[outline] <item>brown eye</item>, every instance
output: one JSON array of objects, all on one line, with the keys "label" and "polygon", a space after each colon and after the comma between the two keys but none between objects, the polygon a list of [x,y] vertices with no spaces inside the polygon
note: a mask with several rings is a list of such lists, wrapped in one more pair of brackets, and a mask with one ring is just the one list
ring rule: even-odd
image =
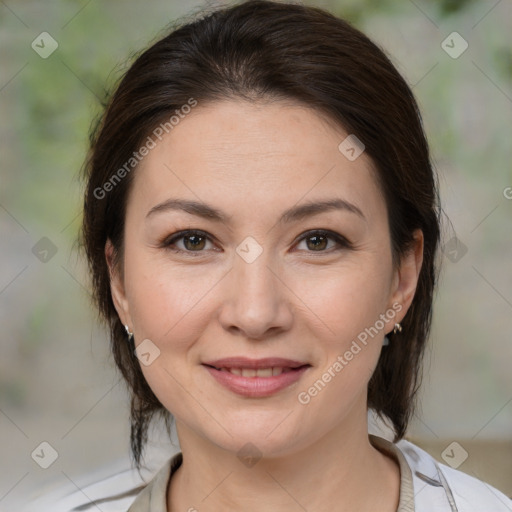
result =
[{"label": "brown eye", "polygon": [[184,241],[184,245],[187,250],[200,250],[204,248],[206,238],[202,236],[198,235],[187,235],[182,237]]},{"label": "brown eye", "polygon": [[175,252],[188,253],[201,253],[208,249],[206,246],[207,242],[212,243],[210,237],[205,233],[196,231],[192,231],[182,231],[174,234],[163,241],[160,245],[161,247]]},{"label": "brown eye", "polygon": [[[319,230],[315,230],[307,233],[301,237],[299,245],[300,247],[300,243],[305,242],[306,248],[306,252],[317,252],[321,253],[323,252],[328,253],[332,252],[331,249],[335,250],[339,250],[344,248],[349,249],[352,247],[349,241],[342,236],[334,232]],[[329,245],[329,241],[335,242]]]},{"label": "brown eye", "polygon": [[314,250],[321,250],[326,248],[327,246],[328,237],[323,235],[316,235],[306,238],[306,243],[309,249]]}]

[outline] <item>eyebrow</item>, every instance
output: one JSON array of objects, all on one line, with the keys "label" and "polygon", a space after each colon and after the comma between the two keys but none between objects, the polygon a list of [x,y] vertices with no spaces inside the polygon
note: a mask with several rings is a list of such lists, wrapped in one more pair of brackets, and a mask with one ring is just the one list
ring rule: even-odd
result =
[{"label": "eyebrow", "polygon": [[[278,221],[281,224],[289,223],[303,219],[307,217],[334,210],[339,210],[354,213],[366,222],[368,222],[362,211],[355,205],[341,198],[335,198],[321,201],[313,201],[297,206],[291,207],[283,213]],[[181,211],[210,220],[225,223],[229,223],[233,216],[228,216],[219,210],[205,203],[189,200],[177,199],[173,198],[165,201],[151,208],[146,217],[146,219],[158,213],[176,210]]]}]

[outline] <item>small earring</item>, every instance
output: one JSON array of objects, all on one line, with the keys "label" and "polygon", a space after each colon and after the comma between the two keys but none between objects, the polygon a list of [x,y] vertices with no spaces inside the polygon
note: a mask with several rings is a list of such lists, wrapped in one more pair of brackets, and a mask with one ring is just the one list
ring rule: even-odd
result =
[{"label": "small earring", "polygon": [[385,335],[383,340],[383,344],[381,345],[385,346],[388,346],[390,342],[389,339],[387,335]]},{"label": "small earring", "polygon": [[130,332],[128,325],[126,325],[124,326],[128,336],[128,342],[132,342],[134,336],[133,332]]},{"label": "small earring", "polygon": [[398,332],[402,332],[402,327],[400,323],[395,323],[393,331],[393,334],[396,334]]}]

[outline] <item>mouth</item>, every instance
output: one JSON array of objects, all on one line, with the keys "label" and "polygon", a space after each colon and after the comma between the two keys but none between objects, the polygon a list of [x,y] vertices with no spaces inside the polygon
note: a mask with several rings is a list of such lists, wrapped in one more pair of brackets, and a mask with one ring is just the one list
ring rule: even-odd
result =
[{"label": "mouth", "polygon": [[242,396],[255,398],[269,396],[289,386],[298,381],[311,365],[303,362],[280,358],[269,358],[254,360],[238,357],[206,362],[202,364],[216,381],[231,391]]},{"label": "mouth", "polygon": [[277,376],[281,375],[282,373],[286,373],[296,371],[301,368],[305,368],[311,365],[304,365],[297,367],[272,367],[253,369],[255,368],[235,367],[217,367],[208,365],[204,365],[222,372],[229,372],[229,373],[247,378],[261,377],[263,378]]}]

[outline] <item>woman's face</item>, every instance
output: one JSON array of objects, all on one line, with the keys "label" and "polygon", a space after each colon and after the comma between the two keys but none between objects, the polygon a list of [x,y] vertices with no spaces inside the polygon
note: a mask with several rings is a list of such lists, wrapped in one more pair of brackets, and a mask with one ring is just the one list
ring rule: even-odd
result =
[{"label": "woman's face", "polygon": [[[112,278],[113,297],[122,321],[134,332],[144,376],[161,403],[175,416],[180,437],[189,434],[235,453],[249,441],[268,456],[289,454],[306,447],[328,434],[365,429],[367,384],[378,361],[384,336],[404,317],[413,297],[421,264],[422,244],[421,231],[416,250],[405,257],[398,272],[393,270],[385,200],[374,180],[370,159],[347,141],[338,149],[348,134],[328,123],[314,111],[292,103],[252,104],[241,101],[222,101],[196,107],[153,147],[136,170],[127,208],[125,231],[124,275]],[[245,358],[249,360],[215,363],[230,370],[218,370],[206,365],[225,358]],[[282,358],[289,361],[263,361],[257,374],[254,368],[262,358]],[[111,245],[106,246],[107,259],[111,257]],[[172,201],[187,202],[185,209]]]}]

